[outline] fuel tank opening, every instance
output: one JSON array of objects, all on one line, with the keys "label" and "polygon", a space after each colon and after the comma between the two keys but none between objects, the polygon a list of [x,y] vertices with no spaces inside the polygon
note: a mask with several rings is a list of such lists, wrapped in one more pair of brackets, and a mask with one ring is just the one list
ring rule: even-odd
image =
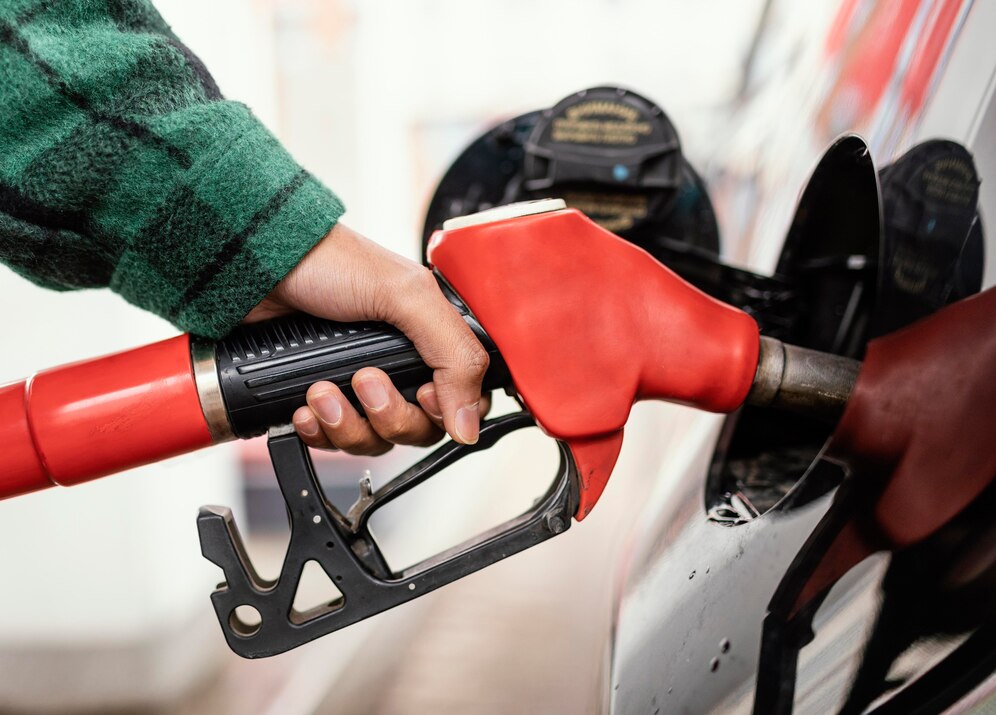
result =
[{"label": "fuel tank opening", "polygon": [[[768,334],[793,344],[860,360],[869,340],[902,327],[980,289],[983,263],[983,231],[977,208],[979,181],[971,155],[954,141],[931,140],[915,146],[876,175],[871,156],[861,139],[853,135],[838,140],[821,159],[804,191],[775,273],[797,294],[794,314]],[[774,508],[785,510],[805,505],[838,486],[845,470],[822,456],[834,426],[776,410],[748,405],[726,420],[711,466],[706,491],[706,508],[711,520],[724,525],[742,524]]]}]

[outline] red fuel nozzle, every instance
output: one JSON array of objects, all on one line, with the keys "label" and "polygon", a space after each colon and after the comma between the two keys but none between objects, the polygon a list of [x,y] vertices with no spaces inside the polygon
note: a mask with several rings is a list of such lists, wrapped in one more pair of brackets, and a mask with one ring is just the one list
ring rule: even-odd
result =
[{"label": "red fuel nozzle", "polygon": [[602,228],[575,209],[564,209],[438,231],[430,240],[429,258],[481,322],[505,359],[519,395],[545,432],[592,456],[587,461],[596,465],[585,475],[578,518],[590,511],[605,485],[621,444],[622,430],[636,399],[664,399],[716,412],[730,412],[742,404],[750,391],[758,363],[759,337],[757,323],[744,312],[713,299],[674,274],[646,252]]}]

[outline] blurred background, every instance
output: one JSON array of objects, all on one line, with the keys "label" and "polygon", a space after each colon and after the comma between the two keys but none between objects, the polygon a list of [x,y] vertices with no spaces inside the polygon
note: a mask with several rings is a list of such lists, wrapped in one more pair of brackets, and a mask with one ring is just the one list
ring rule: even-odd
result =
[{"label": "blurred background", "polygon": [[[232,505],[264,576],[277,573],[288,530],[262,441],[228,445],[69,490],[50,490],[0,505],[0,711],[11,712],[344,713],[596,713],[604,671],[618,552],[666,457],[679,460],[684,433],[715,423],[679,407],[647,404],[636,407],[614,479],[593,516],[564,536],[387,613],[275,658],[246,662],[228,652],[207,596],[222,574],[201,558],[194,519],[200,504]],[[728,119],[740,104],[798,66],[827,61],[828,47],[808,30],[829,26],[841,7],[875,3],[812,2],[803,9],[762,0],[507,0],[501,4],[446,0],[158,0],[155,4],[180,37],[203,59],[227,97],[248,103],[302,164],[344,198],[347,224],[402,254],[418,259],[424,212],[441,173],[472,139],[504,118],[551,105],[576,90],[608,83],[630,87],[664,107],[679,131],[686,155],[715,190],[727,259],[770,272],[796,196],[824,144],[843,128],[869,129],[878,151],[893,153],[907,138],[874,125],[877,101],[866,107],[849,95],[831,103],[834,87],[793,87],[796,96],[810,98],[780,120],[735,127]],[[527,434],[519,444],[488,451],[402,501],[375,526],[392,561],[411,563],[520,511],[546,488],[556,462],[552,442]],[[175,335],[176,329],[105,292],[46,293],[0,267],[5,328],[26,348],[3,356],[0,383],[50,366]],[[368,459],[329,454],[315,456],[331,500],[348,507],[366,469],[377,486],[418,457],[416,449],[396,449],[385,458]],[[776,138],[806,132],[809,151],[780,157]],[[764,28],[786,39],[758,54],[757,34]],[[308,586],[316,603],[328,597],[318,578]],[[767,173],[759,172],[759,156],[766,151]]]}]

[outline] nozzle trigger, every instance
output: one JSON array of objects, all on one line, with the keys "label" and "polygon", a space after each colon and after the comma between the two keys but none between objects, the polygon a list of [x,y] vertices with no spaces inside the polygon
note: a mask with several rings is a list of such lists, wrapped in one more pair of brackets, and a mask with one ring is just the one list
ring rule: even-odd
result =
[{"label": "nozzle trigger", "polygon": [[[270,434],[268,445],[278,483],[288,508],[291,536],[279,577],[272,582],[260,578],[249,558],[232,514],[226,507],[202,507],[197,520],[203,556],[224,570],[225,580],[211,596],[220,625],[232,650],[243,657],[256,658],[278,654],[408,601],[566,531],[579,507],[580,481],[573,447],[558,441],[561,460],[557,476],[545,494],[524,513],[446,551],[400,571],[392,570],[369,530],[369,519],[377,510],[469,454],[492,447],[501,437],[536,424],[528,413],[520,412],[484,421],[477,444],[464,445],[449,441],[375,491],[367,473],[360,481],[360,497],[344,516],[327,500],[315,473],[307,448],[293,432]],[[293,605],[303,568],[310,561],[315,561],[332,579],[342,598],[304,613],[294,612]],[[249,626],[239,620],[235,609],[247,605],[259,613],[259,622]]]}]

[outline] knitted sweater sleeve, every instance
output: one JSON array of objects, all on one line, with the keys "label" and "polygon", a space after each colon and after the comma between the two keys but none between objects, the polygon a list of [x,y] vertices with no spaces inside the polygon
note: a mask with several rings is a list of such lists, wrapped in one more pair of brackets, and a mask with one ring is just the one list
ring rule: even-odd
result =
[{"label": "knitted sweater sleeve", "polygon": [[300,167],[243,104],[224,100],[202,63],[183,46],[147,0],[0,0],[0,261],[40,286],[61,290],[108,286],[132,303],[163,316],[182,329],[213,337],[223,335],[248,313],[336,222],[344,210],[338,198]]}]

